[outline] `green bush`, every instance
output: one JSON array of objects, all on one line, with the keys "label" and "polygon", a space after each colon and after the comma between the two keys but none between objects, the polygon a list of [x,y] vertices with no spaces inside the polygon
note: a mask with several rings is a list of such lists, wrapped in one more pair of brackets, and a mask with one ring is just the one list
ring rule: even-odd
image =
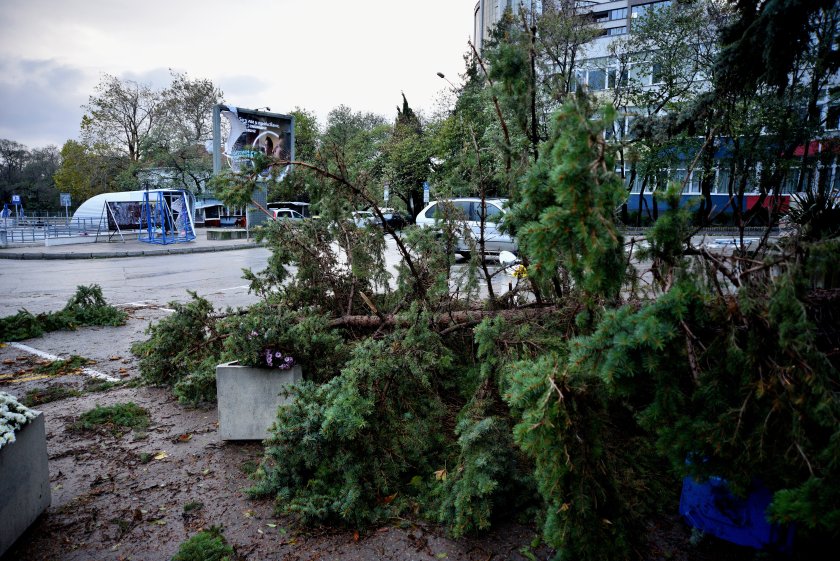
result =
[{"label": "green bush", "polygon": [[172,559],[172,561],[233,561],[235,553],[233,548],[228,545],[222,533],[222,527],[213,526],[208,529],[200,532],[181,544],[178,551]]},{"label": "green bush", "polygon": [[132,402],[128,402],[107,406],[98,406],[82,414],[76,422],[70,426],[75,430],[90,430],[101,427],[105,428],[116,436],[120,436],[126,431],[122,429],[129,429],[140,430],[148,427],[150,420],[148,411]]},{"label": "green bush", "polygon": [[149,339],[132,345],[132,352],[140,358],[139,366],[144,383],[174,387],[179,384],[178,396],[181,401],[190,404],[215,400],[215,365],[220,362],[224,336],[223,326],[213,316],[214,309],[210,302],[191,292],[192,300],[185,304],[174,302],[170,303],[175,312],[148,328]]},{"label": "green bush", "polygon": [[95,325],[106,326],[114,326],[123,325],[128,317],[126,313],[108,305],[102,294],[101,288],[97,285],[78,286],[76,292],[61,311],[34,315],[25,310],[20,310],[17,314],[0,319],[0,341],[18,341],[42,336],[46,332],[61,330],[74,330],[78,327]]},{"label": "green bush", "polygon": [[443,405],[435,390],[435,378],[447,375],[450,368],[450,353],[421,319],[416,324],[378,339],[365,339],[353,351],[352,356],[340,375],[321,385],[308,382],[296,387],[294,404],[280,409],[277,421],[266,444],[266,459],[258,472],[260,480],[250,493],[255,496],[276,495],[280,510],[297,514],[306,522],[335,522],[359,528],[393,513],[402,503],[394,499],[413,477],[431,474],[436,464],[435,455],[440,448]]}]

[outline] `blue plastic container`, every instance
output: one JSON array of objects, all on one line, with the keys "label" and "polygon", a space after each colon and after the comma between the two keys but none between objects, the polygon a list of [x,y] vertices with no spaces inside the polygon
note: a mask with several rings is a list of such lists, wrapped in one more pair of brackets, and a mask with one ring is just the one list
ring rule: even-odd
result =
[{"label": "blue plastic container", "polygon": [[782,552],[791,552],[793,543],[793,528],[772,524],[767,520],[766,511],[772,499],[772,491],[759,484],[754,484],[746,498],[740,498],[733,495],[726,480],[716,477],[700,482],[691,477],[684,477],[680,504],[680,513],[690,525],[702,531],[732,543],[757,549],[770,549]]}]

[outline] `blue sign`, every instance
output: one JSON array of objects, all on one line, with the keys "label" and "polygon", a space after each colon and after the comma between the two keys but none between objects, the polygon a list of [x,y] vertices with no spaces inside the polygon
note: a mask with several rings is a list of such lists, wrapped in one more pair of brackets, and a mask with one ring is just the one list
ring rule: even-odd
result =
[{"label": "blue sign", "polygon": [[426,204],[429,202],[430,188],[429,184],[428,182],[424,182],[423,187],[423,199]]},{"label": "blue sign", "polygon": [[19,195],[12,195],[12,204],[16,205],[20,205],[21,204],[21,200]]},{"label": "blue sign", "polygon": [[71,206],[71,194],[69,193],[61,193],[60,196],[60,202],[61,206],[67,207]]}]

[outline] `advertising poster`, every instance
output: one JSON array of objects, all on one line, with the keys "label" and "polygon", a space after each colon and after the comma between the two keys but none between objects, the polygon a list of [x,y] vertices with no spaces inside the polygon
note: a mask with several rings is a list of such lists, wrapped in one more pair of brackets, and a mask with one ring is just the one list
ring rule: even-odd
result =
[{"label": "advertising poster", "polygon": [[[255,153],[259,152],[279,162],[292,160],[294,156],[293,144],[294,140],[293,128],[294,121],[292,116],[251,110],[230,106],[221,106],[221,116],[228,121],[230,131],[222,146],[222,152],[231,169],[238,171],[247,170]],[[267,177],[276,174],[281,180],[288,166],[284,164],[279,170],[276,165],[263,173]]]},{"label": "advertising poster", "polygon": [[[136,230],[142,228],[141,219],[144,219],[143,212],[143,203],[134,201],[107,201],[108,208],[107,217],[109,231],[128,230]],[[143,220],[144,225],[147,221]]]}]

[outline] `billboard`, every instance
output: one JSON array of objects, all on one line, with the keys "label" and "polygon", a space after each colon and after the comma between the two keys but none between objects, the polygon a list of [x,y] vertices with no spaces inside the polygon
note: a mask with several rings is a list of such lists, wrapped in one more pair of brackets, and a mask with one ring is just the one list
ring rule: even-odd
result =
[{"label": "billboard", "polygon": [[[219,105],[215,107],[214,120],[214,173],[220,172],[222,167],[228,167],[234,171],[243,171],[250,168],[254,155],[258,152],[280,161],[290,161],[294,159],[294,116],[247,109],[226,105]],[[288,165],[278,170],[274,166],[262,174],[267,178],[274,172],[281,178],[285,175]],[[228,131],[226,138],[222,138],[222,119],[226,120]]]},{"label": "billboard", "polygon": [[143,203],[138,201],[105,201],[108,208],[107,217],[108,227],[109,231],[132,230],[142,229],[147,223],[144,214],[143,207]]}]

